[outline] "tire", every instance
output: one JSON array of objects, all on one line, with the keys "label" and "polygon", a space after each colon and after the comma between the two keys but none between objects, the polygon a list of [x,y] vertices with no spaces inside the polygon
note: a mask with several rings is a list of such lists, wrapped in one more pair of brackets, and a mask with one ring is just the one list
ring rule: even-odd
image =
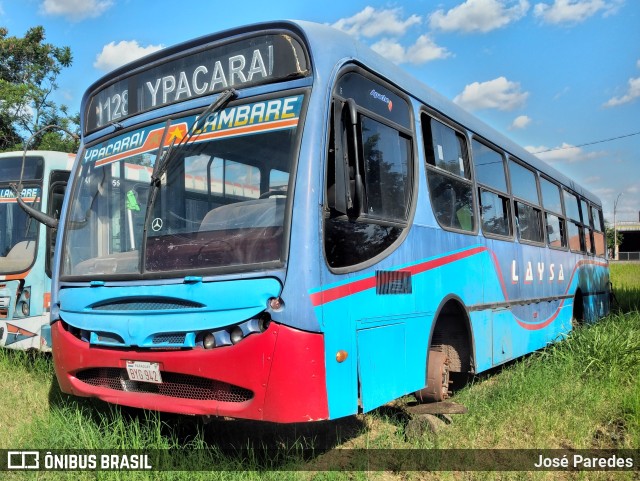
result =
[{"label": "tire", "polygon": [[450,373],[449,366],[450,362],[448,357],[445,353],[431,349],[429,353],[427,371],[427,386],[414,394],[419,403],[437,402],[441,402],[445,400],[449,397]]}]

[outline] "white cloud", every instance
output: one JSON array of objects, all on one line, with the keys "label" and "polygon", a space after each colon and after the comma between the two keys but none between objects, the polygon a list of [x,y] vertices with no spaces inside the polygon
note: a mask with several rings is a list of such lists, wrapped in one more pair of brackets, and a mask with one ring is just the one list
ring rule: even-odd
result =
[{"label": "white cloud", "polygon": [[579,147],[564,142],[559,146],[552,148],[545,146],[540,146],[536,147],[532,146],[526,146],[525,149],[534,154],[544,161],[551,163],[573,163],[585,161],[600,157],[605,154],[602,152],[591,152],[587,153]]},{"label": "white cloud", "polygon": [[625,0],[553,0],[553,4],[541,3],[536,4],[534,8],[534,15],[542,19],[545,23],[560,24],[566,23],[571,24],[579,23],[600,12],[605,16],[615,14]]},{"label": "white cloud", "polygon": [[371,38],[380,35],[389,35],[400,36],[406,33],[407,29],[413,25],[421,23],[421,17],[414,14],[405,20],[401,20],[402,10],[401,8],[377,10],[371,6],[367,6],[360,12],[348,18],[341,19],[334,23],[333,27],[340,29],[351,35],[358,37],[362,36]]},{"label": "white cloud", "polygon": [[78,21],[90,17],[94,18],[99,16],[113,5],[113,0],[44,0],[41,7],[43,12],[50,15],[60,15],[74,21]]},{"label": "white cloud", "polygon": [[429,16],[429,23],[431,28],[444,31],[461,31],[467,33],[485,33],[505,26],[524,17],[529,9],[529,2],[524,0],[472,0],[466,0],[465,2],[447,11],[440,9]]},{"label": "white cloud", "polygon": [[120,41],[119,43],[111,42],[103,47],[102,52],[96,56],[96,60],[93,65],[97,68],[104,71],[109,71],[151,53],[161,49],[163,45],[150,45],[146,47],[140,46],[136,40],[131,41]]},{"label": "white cloud", "polygon": [[521,91],[519,83],[509,81],[504,77],[500,77],[486,82],[475,82],[466,86],[461,94],[457,95],[454,99],[454,102],[465,108],[470,110],[489,109],[496,109],[506,111],[512,110],[523,105],[527,100],[529,93]]},{"label": "white cloud", "polygon": [[511,130],[520,129],[522,129],[526,128],[531,122],[533,120],[529,117],[525,115],[521,115],[521,116],[516,117],[509,128]]},{"label": "white cloud", "polygon": [[628,88],[627,92],[623,95],[619,97],[614,97],[608,100],[604,105],[604,107],[612,107],[624,104],[631,102],[640,97],[640,77],[635,78],[630,78],[628,81]]},{"label": "white cloud", "polygon": [[565,87],[555,95],[554,94],[553,100],[557,100],[563,96],[570,91],[570,89],[567,85],[567,87]]},{"label": "white cloud", "polygon": [[594,184],[598,184],[602,181],[602,177],[600,176],[592,176],[583,180],[584,183],[594,185]]},{"label": "white cloud", "polygon": [[420,64],[426,63],[433,60],[446,58],[451,55],[447,49],[439,46],[427,35],[421,35],[414,44],[406,48],[396,41],[386,38],[372,45],[371,48],[386,58],[397,64],[405,63]]}]

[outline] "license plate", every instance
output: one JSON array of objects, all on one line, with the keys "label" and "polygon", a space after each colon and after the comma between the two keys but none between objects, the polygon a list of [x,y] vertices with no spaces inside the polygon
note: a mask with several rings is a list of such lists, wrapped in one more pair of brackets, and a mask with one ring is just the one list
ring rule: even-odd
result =
[{"label": "license plate", "polygon": [[126,361],[126,367],[127,373],[130,380],[144,382],[160,384],[162,380],[158,363],[139,361]]}]

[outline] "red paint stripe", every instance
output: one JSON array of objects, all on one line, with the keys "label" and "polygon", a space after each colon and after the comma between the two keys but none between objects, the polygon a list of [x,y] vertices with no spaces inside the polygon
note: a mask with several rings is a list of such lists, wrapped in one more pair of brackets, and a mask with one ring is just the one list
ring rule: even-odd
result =
[{"label": "red paint stripe", "polygon": [[579,267],[583,265],[594,265],[602,267],[607,267],[609,264],[598,261],[586,259],[587,260],[581,260],[577,262],[571,275],[568,282],[566,291],[565,292],[565,296],[569,291],[574,277]]},{"label": "red paint stripe", "polygon": [[224,129],[212,132],[197,134],[195,142],[199,142],[213,139],[236,136],[237,135],[271,131],[274,130],[294,127],[298,125],[299,118],[294,118],[296,119],[273,121],[267,123],[236,127]]},{"label": "red paint stripe", "polygon": [[[335,300],[376,287],[376,281],[375,274],[371,276],[354,282],[334,287],[320,292],[315,293],[310,296],[312,304],[315,307],[331,302]],[[480,246],[464,251],[445,256],[412,266],[403,268],[398,270],[410,272],[413,276],[474,255],[487,250],[486,247]]]},{"label": "red paint stripe", "polygon": [[1,276],[0,275],[0,280],[8,281],[13,280],[18,280],[25,279],[28,275],[30,271],[31,270],[27,270],[27,271],[22,273],[9,275]]},{"label": "red paint stripe", "polygon": [[505,301],[509,299],[506,287],[498,259],[495,253],[496,252],[490,251],[496,272],[498,276],[500,284],[503,294]]},{"label": "red paint stripe", "polygon": [[162,127],[149,131],[144,143],[141,147],[131,150],[124,151],[96,161],[95,164],[96,167],[105,165],[135,155],[146,153],[158,148],[161,137],[158,140],[158,144],[155,143],[156,137],[152,138],[152,134],[160,131],[164,132],[165,127]]},{"label": "red paint stripe", "polygon": [[518,318],[514,316],[515,319],[520,326],[527,330],[539,330],[547,326],[555,320],[559,314],[562,307],[564,303],[564,299],[558,308],[553,315],[546,320],[541,323],[537,323],[535,324],[531,323],[527,323]]},{"label": "red paint stripe", "polygon": [[[558,308],[553,315],[546,320],[540,323],[527,323],[514,316],[518,324],[525,329],[530,330],[538,330],[547,326],[555,320],[559,314],[564,304],[565,300],[562,300]],[[608,264],[603,262],[587,259],[585,260],[581,260],[577,262],[571,275],[568,281],[567,289],[565,291],[565,295],[567,294],[571,286],[574,277],[579,268],[583,265],[594,265],[607,268]]]},{"label": "red paint stripe", "polygon": [[[10,197],[12,198],[6,198],[0,199],[0,203],[17,203],[17,199],[14,197]],[[32,203],[40,199],[38,198],[40,197],[21,197],[22,200],[27,203]]]}]

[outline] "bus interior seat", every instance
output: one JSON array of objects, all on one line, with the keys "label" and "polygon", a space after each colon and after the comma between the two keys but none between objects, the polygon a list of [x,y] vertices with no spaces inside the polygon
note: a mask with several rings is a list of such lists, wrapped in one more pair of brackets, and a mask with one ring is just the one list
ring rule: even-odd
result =
[{"label": "bus interior seat", "polygon": [[243,202],[239,202],[218,207],[208,212],[202,221],[199,230],[200,232],[244,228],[254,228],[277,227],[282,226],[284,217],[284,209],[286,198],[282,197],[271,197],[269,198],[252,200]]},{"label": "bus interior seat", "polygon": [[1,267],[4,272],[10,272],[24,270],[30,266],[34,258],[36,241],[22,241],[13,246],[5,257],[0,256],[1,263],[2,267]]},{"label": "bus interior seat", "polygon": [[6,259],[12,259],[12,260],[24,258],[33,258],[35,251],[35,241],[23,241],[16,244],[7,254]]}]

